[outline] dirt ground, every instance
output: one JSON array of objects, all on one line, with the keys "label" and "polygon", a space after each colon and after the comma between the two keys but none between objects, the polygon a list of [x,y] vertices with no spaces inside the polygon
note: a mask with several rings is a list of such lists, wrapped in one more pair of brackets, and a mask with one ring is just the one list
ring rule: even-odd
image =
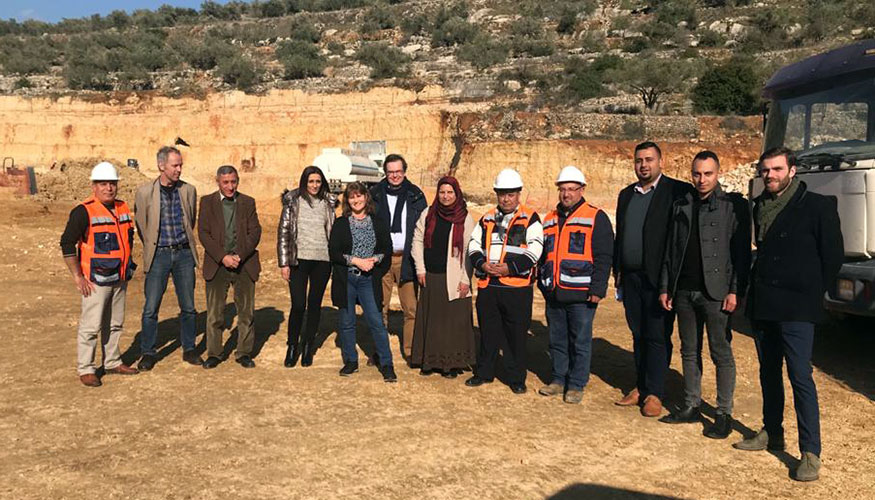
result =
[{"label": "dirt ground", "polygon": [[[289,297],[276,269],[275,245],[276,207],[261,207],[264,236],[261,244],[264,273],[256,294],[257,368],[248,371],[229,361],[211,372],[182,363],[178,341],[177,302],[169,289],[159,320],[160,361],[152,372],[130,377],[106,376],[102,388],[83,388],[75,373],[75,338],[80,302],[59,253],[58,240],[71,206],[68,202],[35,202],[0,195],[0,312],[3,322],[0,356],[0,443],[0,498],[331,498],[352,497],[402,499],[411,498],[875,498],[875,331],[871,320],[828,325],[819,331],[814,358],[824,437],[822,480],[805,485],[788,479],[798,456],[795,419],[788,384],[787,454],[740,452],[729,445],[760,426],[760,398],[754,342],[743,326],[733,339],[738,369],[734,433],[727,441],[713,441],[702,436],[703,425],[670,426],[611,404],[634,384],[630,336],[619,303],[607,299],[596,316],[592,376],[581,405],[568,405],[535,393],[550,371],[542,300],[536,301],[529,345],[529,393],[517,397],[501,382],[475,389],[464,387],[462,378],[425,377],[397,362],[399,383],[384,384],[375,369],[366,367],[350,379],[339,378],[340,352],[335,343],[336,314],[326,304],[320,338],[326,339],[311,368],[283,368]],[[144,281],[140,274],[129,285],[123,348],[127,362],[136,360]],[[680,358],[676,341],[669,387],[672,402],[681,395]],[[704,397],[714,404],[714,370],[706,355]],[[196,289],[199,333],[205,329],[203,282]],[[390,320],[390,330],[397,333],[401,322],[397,312]],[[393,353],[398,353],[397,337],[392,338]]]}]

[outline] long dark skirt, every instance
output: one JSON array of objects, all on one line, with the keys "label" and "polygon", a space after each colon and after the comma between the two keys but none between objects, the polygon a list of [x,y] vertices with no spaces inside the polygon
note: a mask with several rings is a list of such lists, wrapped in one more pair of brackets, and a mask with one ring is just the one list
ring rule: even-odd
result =
[{"label": "long dark skirt", "polygon": [[475,363],[476,351],[475,340],[473,328],[472,297],[450,301],[448,297],[445,274],[426,273],[426,286],[420,289],[419,300],[417,307],[413,343],[411,364],[426,370],[439,370],[444,371],[467,368]]}]

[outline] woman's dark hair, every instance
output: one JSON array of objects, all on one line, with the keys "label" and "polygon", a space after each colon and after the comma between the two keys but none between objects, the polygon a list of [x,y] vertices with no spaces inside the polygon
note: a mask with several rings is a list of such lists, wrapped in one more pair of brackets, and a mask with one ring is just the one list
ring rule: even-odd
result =
[{"label": "woman's dark hair", "polygon": [[356,181],[348,184],[343,192],[342,213],[345,218],[352,214],[352,210],[348,200],[351,194],[361,194],[365,196],[366,200],[365,213],[371,216],[375,211],[374,203],[368,188],[364,183]]},{"label": "woman's dark hair", "polygon": [[303,171],[300,178],[298,189],[298,195],[306,200],[311,207],[312,205],[312,198],[307,189],[308,180],[311,174],[317,174],[320,176],[322,183],[318,192],[316,198],[321,200],[328,201],[328,197],[329,187],[325,175],[319,167],[310,165],[306,167]]}]

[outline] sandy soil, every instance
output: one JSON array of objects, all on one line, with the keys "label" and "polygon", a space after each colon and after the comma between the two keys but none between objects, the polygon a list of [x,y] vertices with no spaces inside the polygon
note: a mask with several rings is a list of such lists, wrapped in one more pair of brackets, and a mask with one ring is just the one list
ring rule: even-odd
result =
[{"label": "sandy soil", "polygon": [[[875,336],[871,320],[834,324],[821,329],[816,343],[815,376],[820,394],[824,441],[822,480],[811,484],[796,483],[787,476],[798,455],[793,408],[787,408],[788,454],[746,453],[732,449],[729,444],[760,426],[760,397],[754,343],[743,327],[734,339],[737,360],[736,431],[726,442],[703,438],[701,425],[668,426],[611,403],[633,385],[631,342],[618,302],[606,301],[596,317],[592,377],[581,405],[573,406],[534,393],[549,372],[543,302],[536,302],[531,334],[529,393],[516,397],[500,382],[477,389],[465,388],[462,378],[423,377],[398,363],[399,384],[384,384],[375,369],[365,367],[349,380],[337,377],[341,355],[335,343],[336,314],[327,307],[320,336],[326,339],[311,368],[282,368],[289,294],[275,269],[275,211],[264,207],[263,265],[266,271],[257,291],[257,368],[248,371],[229,361],[211,372],[182,363],[178,342],[175,298],[169,289],[160,321],[161,360],[152,372],[131,377],[107,376],[101,389],[81,387],[75,374],[75,335],[80,303],[56,246],[71,204],[17,200],[0,195],[0,279],[3,349],[0,353],[0,443],[0,498],[343,498],[660,498],[875,498]],[[135,360],[143,296],[141,274],[130,283],[123,345],[127,361]],[[669,390],[675,401],[681,393],[680,360],[676,345]],[[705,400],[714,404],[713,365],[705,359]],[[196,291],[198,311],[205,311],[202,281]],[[400,329],[399,313],[389,321],[392,332]],[[198,331],[204,331],[205,313],[198,314]],[[392,337],[393,352],[398,353],[397,337]]]}]

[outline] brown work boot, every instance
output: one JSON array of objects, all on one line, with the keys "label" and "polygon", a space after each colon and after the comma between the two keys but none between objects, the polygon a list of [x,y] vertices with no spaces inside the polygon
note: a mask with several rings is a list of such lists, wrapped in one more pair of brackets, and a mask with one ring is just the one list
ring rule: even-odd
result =
[{"label": "brown work boot", "polygon": [[556,382],[553,382],[548,385],[541,387],[538,391],[539,394],[545,396],[554,396],[563,394],[564,390],[564,386],[560,383]]},{"label": "brown work boot", "polygon": [[106,370],[107,374],[132,375],[138,374],[139,370],[130,366],[123,364],[117,366]]},{"label": "brown work boot", "polygon": [[102,385],[100,380],[93,372],[88,374],[80,375],[80,380],[83,385],[90,387],[98,387]]},{"label": "brown work boot", "polygon": [[654,395],[651,394],[646,397],[643,405],[641,409],[641,414],[646,417],[657,417],[661,414],[663,407],[660,399]]},{"label": "brown work boot", "polygon": [[637,388],[630,392],[620,400],[615,402],[615,405],[620,406],[634,406],[638,405],[640,396]]}]

